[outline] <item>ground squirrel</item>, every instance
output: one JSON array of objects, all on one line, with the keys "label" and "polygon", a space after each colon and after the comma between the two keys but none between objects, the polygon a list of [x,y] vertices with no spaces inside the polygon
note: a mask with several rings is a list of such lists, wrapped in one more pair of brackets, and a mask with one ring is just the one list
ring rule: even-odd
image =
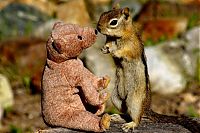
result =
[{"label": "ground squirrel", "polygon": [[[131,122],[123,124],[122,128],[124,131],[128,131],[131,128],[137,127],[141,120],[141,117],[144,115],[153,121],[157,122],[172,123],[181,125],[193,132],[200,132],[200,125],[195,121],[187,117],[170,116],[158,114],[151,110],[151,93],[148,72],[146,60],[143,43],[141,39],[140,35],[138,35],[132,24],[132,18],[128,7],[121,9],[114,9],[110,11],[105,12],[101,15],[99,20],[97,26],[98,31],[103,34],[107,37],[106,43],[102,49],[103,53],[111,53],[113,57],[117,67],[116,74],[116,80],[115,87],[112,94],[111,99],[116,108],[123,113],[128,114],[131,118]],[[119,119],[119,115],[113,115],[112,118],[113,120]]]},{"label": "ground squirrel", "polygon": [[[47,61],[44,70],[42,81],[42,112],[43,118],[46,124],[52,127],[63,127],[88,131],[101,132],[109,128],[110,120],[110,116],[107,114],[105,114],[101,117],[97,117],[104,112],[104,104],[108,98],[108,93],[99,93],[100,89],[104,89],[107,85],[109,79],[106,77],[100,78],[96,76],[83,66],[82,62],[77,56],[85,49],[91,46],[95,42],[97,35],[97,31],[92,28],[86,27],[81,27],[77,25],[71,24],[66,24],[62,22],[58,22],[54,24],[53,29],[49,37],[46,45],[47,49]],[[91,106],[94,110],[90,110]]]}]

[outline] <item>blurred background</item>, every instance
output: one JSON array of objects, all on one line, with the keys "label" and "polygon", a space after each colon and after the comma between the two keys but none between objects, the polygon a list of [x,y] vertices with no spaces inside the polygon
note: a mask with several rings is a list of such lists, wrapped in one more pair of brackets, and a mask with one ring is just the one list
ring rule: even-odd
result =
[{"label": "blurred background", "polygon": [[[51,31],[52,25],[57,21],[63,21],[67,23],[72,23],[84,26],[90,26],[95,28],[99,18],[102,12],[111,10],[114,0],[0,0],[0,132],[5,133],[9,132],[14,133],[26,133],[35,131],[39,129],[43,129],[47,126],[43,122],[41,115],[40,102],[41,85],[40,84],[42,73],[46,58],[46,51],[45,46],[47,38]],[[135,29],[142,36],[144,43],[148,62],[148,66],[152,90],[152,106],[153,110],[159,113],[178,115],[183,114],[192,117],[200,117],[200,0],[118,0],[121,7],[129,7],[132,13],[134,22]],[[111,78],[111,82],[107,89],[110,93],[114,87],[115,75],[115,67],[111,55],[103,55],[100,50],[105,42],[105,37],[99,34],[97,41],[92,47],[83,52],[80,57],[84,62],[85,66],[98,76],[109,75]],[[109,100],[105,111],[111,113],[117,112]]]}]

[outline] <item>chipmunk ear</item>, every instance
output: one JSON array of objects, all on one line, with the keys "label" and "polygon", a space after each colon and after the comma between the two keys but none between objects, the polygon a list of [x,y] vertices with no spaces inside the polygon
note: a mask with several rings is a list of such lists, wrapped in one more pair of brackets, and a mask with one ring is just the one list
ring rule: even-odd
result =
[{"label": "chipmunk ear", "polygon": [[126,8],[122,9],[122,14],[126,15],[125,16],[125,20],[126,18],[127,20],[130,15],[130,12],[128,7],[124,7]]}]

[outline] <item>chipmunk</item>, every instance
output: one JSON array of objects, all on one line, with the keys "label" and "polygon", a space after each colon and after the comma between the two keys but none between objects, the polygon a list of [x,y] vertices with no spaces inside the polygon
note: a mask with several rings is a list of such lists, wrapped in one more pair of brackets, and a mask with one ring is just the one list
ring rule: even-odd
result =
[{"label": "chipmunk", "polygon": [[[128,7],[121,9],[115,9],[105,12],[101,15],[97,25],[97,30],[101,33],[107,37],[106,43],[102,49],[104,54],[111,53],[114,59],[115,63],[117,67],[116,72],[116,80],[115,87],[112,94],[111,99],[114,105],[117,109],[123,113],[127,114],[131,117],[132,121],[122,125],[122,129],[126,132],[131,128],[133,129],[138,126],[140,122],[143,115],[155,122],[170,123],[182,125],[184,127],[193,132],[200,132],[200,124],[190,118],[183,116],[170,116],[159,114],[151,110],[151,94],[150,85],[147,66],[143,43],[141,39],[140,35],[138,35],[132,24],[132,18]],[[112,115],[112,120],[119,120],[119,115]]]}]

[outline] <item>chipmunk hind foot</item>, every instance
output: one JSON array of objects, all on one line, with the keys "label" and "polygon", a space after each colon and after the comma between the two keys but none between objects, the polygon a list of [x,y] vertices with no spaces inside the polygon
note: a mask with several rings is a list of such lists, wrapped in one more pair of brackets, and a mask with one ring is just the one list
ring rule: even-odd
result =
[{"label": "chipmunk hind foot", "polygon": [[122,129],[124,132],[128,132],[130,129],[135,130],[133,129],[139,125],[137,124],[133,121],[132,122],[126,123],[122,125]]}]

